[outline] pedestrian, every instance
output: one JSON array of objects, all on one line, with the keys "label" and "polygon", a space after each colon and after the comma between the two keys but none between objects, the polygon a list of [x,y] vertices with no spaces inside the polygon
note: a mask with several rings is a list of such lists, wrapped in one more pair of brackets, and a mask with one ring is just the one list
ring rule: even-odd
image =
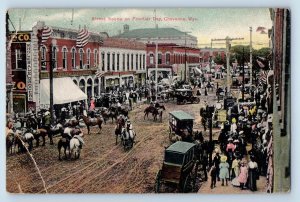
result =
[{"label": "pedestrian", "polygon": [[257,191],[257,187],[256,180],[257,180],[259,176],[258,167],[257,162],[256,164],[255,160],[253,156],[251,157],[250,158],[250,162],[248,164],[249,168],[248,177],[248,188],[252,191]]},{"label": "pedestrian", "polygon": [[228,186],[229,172],[229,164],[227,162],[227,158],[226,156],[222,156],[221,158],[221,162],[219,166],[220,170],[219,176],[222,182],[222,184],[220,185],[224,186],[224,181],[226,182],[226,186]]},{"label": "pedestrian", "polygon": [[50,145],[53,145],[53,141],[51,131],[50,133],[51,120],[51,116],[49,111],[47,111],[45,112],[44,121],[44,129],[46,129],[48,134],[48,136],[50,140]]},{"label": "pedestrian", "polygon": [[220,161],[220,156],[218,151],[217,151],[215,156],[213,160],[214,165],[216,168],[216,175],[218,179],[219,182],[220,180],[219,173],[220,167],[219,169]]},{"label": "pedestrian", "polygon": [[209,95],[208,94],[207,91],[207,87],[205,87],[205,96]]},{"label": "pedestrian", "polygon": [[211,189],[215,188],[216,186],[217,171],[216,167],[213,165],[210,172],[211,180]]},{"label": "pedestrian", "polygon": [[239,176],[240,172],[240,154],[237,152],[234,153],[235,157],[235,158],[232,163],[232,171],[233,169],[232,175],[232,179],[233,179]]},{"label": "pedestrian", "polygon": [[244,186],[246,185],[248,177],[248,167],[246,166],[246,162],[244,161],[242,161],[240,169],[240,173],[238,179],[238,180],[240,184],[240,188],[242,191],[245,187]]}]

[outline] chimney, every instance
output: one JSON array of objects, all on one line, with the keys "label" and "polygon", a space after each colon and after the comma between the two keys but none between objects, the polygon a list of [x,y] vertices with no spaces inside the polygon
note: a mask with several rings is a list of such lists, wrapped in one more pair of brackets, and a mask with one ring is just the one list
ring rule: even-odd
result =
[{"label": "chimney", "polygon": [[129,31],[129,25],[125,24],[123,27],[124,31],[123,29],[124,33],[125,33]]}]

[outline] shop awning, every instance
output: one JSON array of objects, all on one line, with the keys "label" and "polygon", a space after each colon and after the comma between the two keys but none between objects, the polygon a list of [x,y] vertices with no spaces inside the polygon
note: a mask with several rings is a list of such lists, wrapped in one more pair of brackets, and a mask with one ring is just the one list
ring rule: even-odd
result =
[{"label": "shop awning", "polygon": [[[72,79],[68,77],[63,77],[65,78],[54,78],[53,81],[53,103],[56,104],[63,104],[81,100],[83,100],[87,99],[87,95],[83,92],[81,90],[72,80]],[[43,105],[49,105],[50,103],[50,83],[49,79],[42,79],[40,82],[40,104]]]}]

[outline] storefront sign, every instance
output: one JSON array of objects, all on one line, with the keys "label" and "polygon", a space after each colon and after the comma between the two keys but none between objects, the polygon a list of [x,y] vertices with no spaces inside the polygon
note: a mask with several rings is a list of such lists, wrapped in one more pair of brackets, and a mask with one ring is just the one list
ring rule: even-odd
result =
[{"label": "storefront sign", "polygon": [[20,43],[25,42],[23,43],[30,42],[31,40],[31,33],[29,32],[21,32],[23,33],[11,34],[13,44],[14,43]]},{"label": "storefront sign", "polygon": [[21,81],[16,84],[18,90],[24,90],[26,88],[26,84],[23,82]]},{"label": "storefront sign", "polygon": [[33,88],[32,77],[32,73],[31,56],[31,47],[30,43],[26,43],[26,76],[27,74],[26,83],[27,89],[28,101],[33,101]]}]

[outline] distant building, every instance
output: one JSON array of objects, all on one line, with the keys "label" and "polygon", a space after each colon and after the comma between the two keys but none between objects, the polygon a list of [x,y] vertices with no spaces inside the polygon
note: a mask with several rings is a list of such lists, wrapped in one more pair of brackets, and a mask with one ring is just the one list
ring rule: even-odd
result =
[{"label": "distant building", "polygon": [[119,34],[113,37],[134,40],[145,43],[146,44],[158,43],[162,44],[163,43],[170,44],[170,43],[189,47],[196,48],[198,43],[197,39],[198,38],[187,33],[174,28],[159,28],[161,27],[153,28],[149,28],[135,29],[131,30],[129,29],[129,25],[124,25],[124,28],[123,33]]}]

